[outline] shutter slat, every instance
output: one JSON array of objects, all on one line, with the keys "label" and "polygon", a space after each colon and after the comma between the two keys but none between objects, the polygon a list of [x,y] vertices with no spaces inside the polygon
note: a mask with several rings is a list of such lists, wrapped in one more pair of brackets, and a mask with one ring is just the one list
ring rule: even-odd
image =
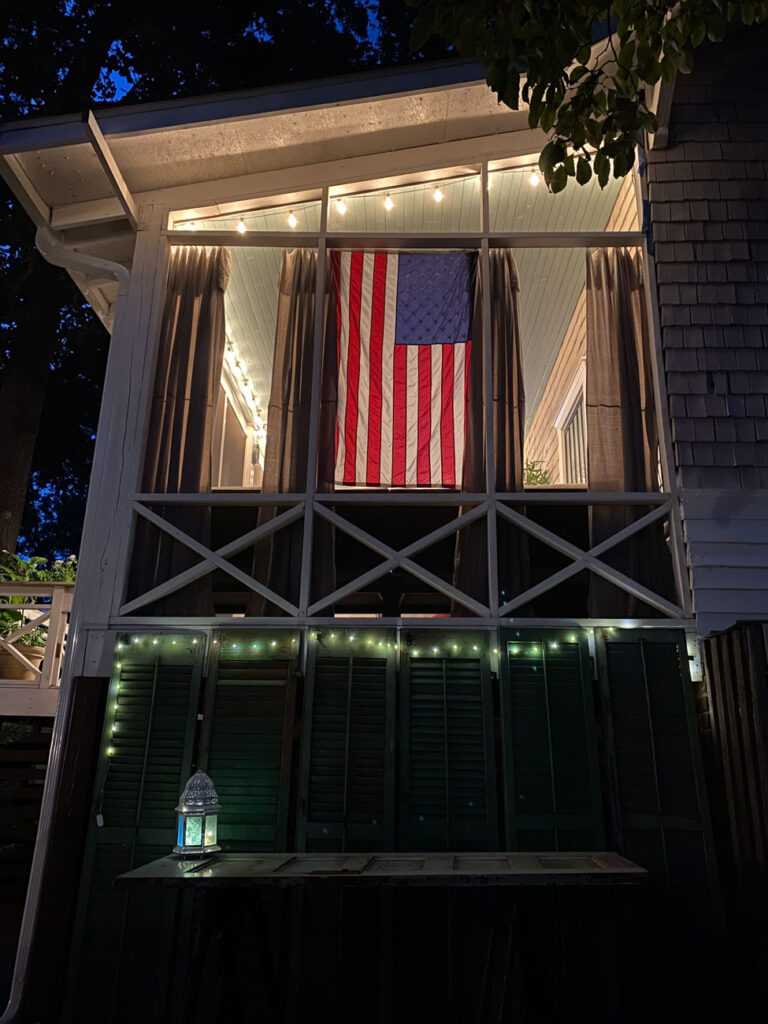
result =
[{"label": "shutter slat", "polygon": [[287,813],[287,783],[290,771],[290,738],[292,734],[294,694],[293,660],[289,658],[269,659],[227,656],[219,652],[211,665],[205,714],[207,725],[203,754],[207,770],[215,784],[222,809],[218,824],[219,840],[225,850],[280,850],[286,847]]},{"label": "shutter slat", "polygon": [[705,882],[711,869],[710,839],[700,796],[703,791],[684,637],[669,633],[646,636],[623,630],[620,636],[600,631],[596,639],[601,678],[610,717],[609,726],[617,812],[617,842],[623,854],[650,870],[659,880],[679,881],[683,888],[693,889]]},{"label": "shutter slat", "polygon": [[501,664],[502,686],[502,743],[504,751],[508,846],[514,850],[554,849],[559,850],[603,849],[602,801],[597,764],[596,734],[591,687],[591,672],[585,635],[526,630],[515,632],[514,639],[506,639]]},{"label": "shutter slat", "polygon": [[304,742],[299,817],[299,846],[309,850],[386,850],[392,848],[393,787],[392,783],[394,671],[391,655],[374,655],[352,649],[341,656],[329,653],[318,645],[311,650],[307,676]]},{"label": "shutter slat", "polygon": [[490,680],[486,660],[465,658],[411,658],[408,662],[402,695],[403,705],[401,735],[401,791],[405,794],[401,814],[401,848],[408,850],[491,850],[497,848],[494,758]]}]

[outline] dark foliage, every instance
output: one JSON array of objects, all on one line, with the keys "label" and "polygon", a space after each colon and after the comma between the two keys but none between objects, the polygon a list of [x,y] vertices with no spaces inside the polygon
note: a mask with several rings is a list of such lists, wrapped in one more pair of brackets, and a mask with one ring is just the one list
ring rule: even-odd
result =
[{"label": "dark foliage", "polygon": [[[143,0],[8,0],[0,6],[0,119],[74,112],[98,104],[166,99],[354,72],[371,67],[446,55],[445,45],[432,41],[414,55],[407,49],[413,15],[401,0],[321,0],[254,3],[250,0],[192,0],[182,5]],[[13,548],[20,528],[22,549],[48,555],[78,548],[109,337],[64,271],[48,266],[34,250],[34,227],[4,184],[0,183],[0,432],[0,547]],[[22,522],[20,509],[29,483]]]}]

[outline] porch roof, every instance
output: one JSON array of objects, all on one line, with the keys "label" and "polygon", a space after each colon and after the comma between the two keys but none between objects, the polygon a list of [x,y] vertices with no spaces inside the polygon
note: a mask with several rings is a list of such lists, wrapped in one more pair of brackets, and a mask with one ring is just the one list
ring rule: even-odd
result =
[{"label": "porch roof", "polygon": [[[116,177],[136,206],[149,201],[177,209],[260,192],[282,190],[277,176],[287,169],[321,170],[322,166],[415,149],[434,150],[432,166],[444,166],[448,151],[475,160],[472,140],[527,129],[527,111],[513,112],[498,102],[478,66],[456,60],[248,91],[129,106],[111,106],[96,111],[97,140],[80,115],[27,119],[0,126],[0,170],[36,224],[62,231],[127,219]],[[528,142],[530,152],[537,145],[539,132],[536,139]],[[216,199],[208,186],[216,182]],[[112,175],[105,162],[112,156]]]}]

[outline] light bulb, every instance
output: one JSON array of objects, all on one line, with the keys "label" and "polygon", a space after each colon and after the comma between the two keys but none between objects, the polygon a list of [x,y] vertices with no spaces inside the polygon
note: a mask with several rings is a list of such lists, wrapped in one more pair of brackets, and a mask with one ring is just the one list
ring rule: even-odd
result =
[{"label": "light bulb", "polygon": [[347,211],[347,207],[345,202],[342,198],[336,201],[336,207],[337,211],[341,216],[345,215]]},{"label": "light bulb", "polygon": [[434,187],[433,195],[434,201],[438,203],[442,202],[444,195],[439,186]]},{"label": "light bulb", "polygon": [[241,234],[244,234],[246,231],[246,226],[244,221],[242,217],[239,220],[237,227],[237,231]]},{"label": "light bulb", "polygon": [[540,182],[540,176],[534,168],[531,172],[529,178],[529,183],[532,187],[536,187]]},{"label": "light bulb", "polygon": [[387,212],[390,212],[394,207],[394,203],[389,193],[387,193],[384,202],[384,207]]},{"label": "light bulb", "polygon": [[289,226],[293,229],[295,229],[298,223],[297,219],[293,211],[294,210],[290,210],[287,220]]}]

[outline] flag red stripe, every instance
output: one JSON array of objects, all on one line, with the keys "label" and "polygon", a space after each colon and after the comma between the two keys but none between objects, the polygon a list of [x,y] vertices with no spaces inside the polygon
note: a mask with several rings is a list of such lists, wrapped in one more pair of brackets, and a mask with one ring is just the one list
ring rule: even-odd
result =
[{"label": "flag red stripe", "polygon": [[345,429],[345,453],[344,484],[356,484],[357,424],[358,418],[360,355],[360,329],[361,287],[363,260],[363,253],[356,252],[351,254],[349,297],[349,340]]},{"label": "flag red stripe", "polygon": [[406,409],[407,387],[407,345],[394,345],[393,374],[393,436],[392,459],[392,484],[396,486],[403,486],[405,482],[406,456]]},{"label": "flag red stripe", "polygon": [[386,287],[387,253],[376,253],[374,262],[371,311],[370,348],[369,352],[370,368],[370,384],[366,481],[368,485],[379,485],[381,478],[382,383],[382,360]]},{"label": "flag red stripe", "polygon": [[418,437],[417,460],[417,486],[429,486],[431,482],[430,457],[431,423],[431,345],[419,345],[418,360]]},{"label": "flag red stripe", "polygon": [[454,426],[453,410],[454,388],[454,347],[449,344],[443,344],[442,350],[441,419],[440,423],[441,439],[441,455],[442,485],[451,487],[455,486]]}]

